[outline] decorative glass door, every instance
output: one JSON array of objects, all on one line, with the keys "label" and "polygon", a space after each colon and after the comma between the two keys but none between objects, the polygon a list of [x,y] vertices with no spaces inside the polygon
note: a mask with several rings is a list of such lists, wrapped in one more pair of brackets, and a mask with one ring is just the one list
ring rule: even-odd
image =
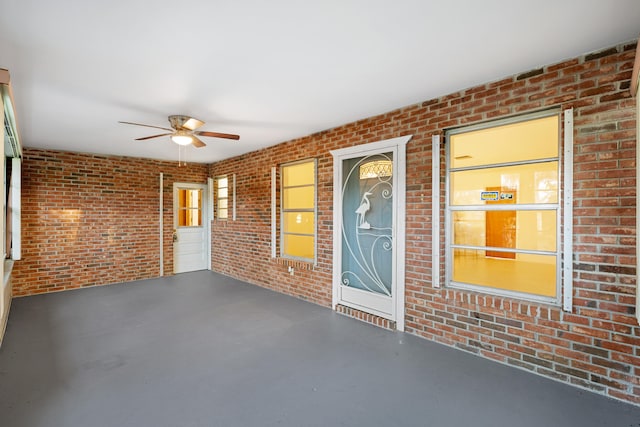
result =
[{"label": "decorative glass door", "polygon": [[404,258],[405,248],[404,227],[406,143],[410,140],[410,135],[332,151],[334,158],[334,256],[333,307],[345,306],[382,317],[396,322],[396,329],[404,330]]},{"label": "decorative glass door", "polygon": [[392,297],[393,290],[394,236],[393,153],[389,152],[343,160],[342,205],[342,224],[341,228],[342,240],[341,286],[348,288],[347,293],[352,289],[375,294],[381,297]]}]

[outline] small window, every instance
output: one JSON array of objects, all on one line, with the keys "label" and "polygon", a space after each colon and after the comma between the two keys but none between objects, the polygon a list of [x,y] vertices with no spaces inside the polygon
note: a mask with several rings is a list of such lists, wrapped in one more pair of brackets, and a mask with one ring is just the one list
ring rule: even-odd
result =
[{"label": "small window", "polygon": [[448,147],[447,181],[448,185],[447,228],[448,281],[453,287],[464,287],[487,292],[553,302],[559,302],[559,267],[560,263],[559,242],[560,189],[559,184],[559,114],[528,116],[477,127],[457,129],[447,133]]},{"label": "small window", "polygon": [[216,177],[216,194],[217,196],[216,201],[217,219],[222,220],[228,219],[229,207],[229,181],[227,176]]},{"label": "small window", "polygon": [[316,222],[316,160],[307,161],[284,165],[281,169],[282,188],[281,199],[281,256],[315,262]]}]

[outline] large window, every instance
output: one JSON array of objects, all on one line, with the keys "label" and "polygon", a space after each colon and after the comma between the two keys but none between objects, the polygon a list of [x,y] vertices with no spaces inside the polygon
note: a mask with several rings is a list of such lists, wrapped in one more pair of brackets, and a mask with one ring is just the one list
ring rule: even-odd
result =
[{"label": "large window", "polygon": [[451,286],[464,287],[487,292],[558,303],[559,287],[559,115],[546,113],[472,127],[453,130],[447,133],[448,153],[447,260],[448,280]]},{"label": "large window", "polygon": [[316,222],[316,160],[306,161],[283,165],[281,171],[282,190],[281,195],[281,256],[291,258],[314,262],[315,258]]}]

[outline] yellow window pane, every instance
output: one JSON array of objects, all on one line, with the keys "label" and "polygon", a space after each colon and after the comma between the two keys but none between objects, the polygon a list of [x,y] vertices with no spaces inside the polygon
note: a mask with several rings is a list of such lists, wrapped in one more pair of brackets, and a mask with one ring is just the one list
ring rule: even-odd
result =
[{"label": "yellow window pane", "polygon": [[202,189],[179,189],[179,208],[201,208],[202,195],[201,197]]},{"label": "yellow window pane", "polygon": [[487,256],[485,251],[480,250],[454,249],[453,281],[497,289],[513,291],[548,297],[556,297],[556,256],[506,253],[504,257]]},{"label": "yellow window pane", "polygon": [[283,243],[283,254],[286,256],[310,259],[314,258],[314,236],[304,236],[284,234]]},{"label": "yellow window pane", "polygon": [[314,186],[308,186],[306,187],[297,187],[284,189],[283,196],[283,209],[313,209],[315,204]]},{"label": "yellow window pane", "polygon": [[187,225],[194,226],[201,226],[202,224],[201,210],[199,209],[191,209],[193,210],[189,210],[189,224]]},{"label": "yellow window pane", "polygon": [[314,160],[309,162],[284,166],[282,169],[284,187],[304,185],[313,185],[315,182],[315,164]]},{"label": "yellow window pane", "polygon": [[221,209],[227,209],[228,207],[228,199],[219,199],[218,202],[218,208]]},{"label": "yellow window pane", "polygon": [[450,140],[451,149],[450,156],[450,167],[455,168],[513,162],[558,157],[559,121],[558,115],[548,117],[509,124],[480,130],[451,135]]},{"label": "yellow window pane", "polygon": [[224,177],[222,177],[217,179],[218,187],[219,189],[228,187],[228,178]]},{"label": "yellow window pane", "polygon": [[558,202],[558,161],[531,164],[451,172],[451,196],[450,203],[455,206],[468,205],[485,205],[499,199],[504,203],[527,204],[550,203],[554,204]]},{"label": "yellow window pane", "polygon": [[178,199],[177,222],[179,227],[202,226],[202,189],[190,189],[180,188],[178,191]]},{"label": "yellow window pane", "polygon": [[[179,203],[179,208],[183,209],[185,208],[192,207],[194,202],[193,200],[194,196],[193,192],[198,190],[184,189],[179,189],[178,199]],[[197,192],[196,194],[196,198],[195,202],[197,203]]]},{"label": "yellow window pane", "polygon": [[218,190],[218,197],[221,198],[227,198],[228,196],[228,188],[222,188]]},{"label": "yellow window pane", "polygon": [[197,226],[201,226],[202,222],[201,209],[180,209],[178,212],[178,226],[184,227]]},{"label": "yellow window pane", "polygon": [[286,212],[283,217],[284,223],[284,232],[289,233],[296,233],[309,234],[313,235],[315,231],[314,212]]},{"label": "yellow window pane", "polygon": [[557,216],[555,211],[547,211],[473,211],[453,212],[452,230],[454,244],[469,246],[487,246],[503,248],[512,248],[524,250],[540,250],[553,252],[557,250],[556,234]]},{"label": "yellow window pane", "polygon": [[219,208],[218,211],[218,218],[221,219],[228,219],[228,209],[226,208]]}]

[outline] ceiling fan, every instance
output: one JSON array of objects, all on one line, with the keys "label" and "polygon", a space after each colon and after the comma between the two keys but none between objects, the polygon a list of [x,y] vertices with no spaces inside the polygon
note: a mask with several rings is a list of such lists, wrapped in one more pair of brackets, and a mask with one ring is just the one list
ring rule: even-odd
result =
[{"label": "ceiling fan", "polygon": [[161,134],[138,138],[134,139],[139,141],[166,136],[170,136],[171,140],[177,144],[185,146],[191,144],[195,147],[199,148],[207,145],[197,137],[200,136],[212,137],[236,140],[239,140],[239,135],[205,131],[195,131],[206,123],[193,117],[181,115],[170,115],[168,118],[171,128],[168,128],[131,122],[119,121],[119,123],[161,129],[170,132]]}]

